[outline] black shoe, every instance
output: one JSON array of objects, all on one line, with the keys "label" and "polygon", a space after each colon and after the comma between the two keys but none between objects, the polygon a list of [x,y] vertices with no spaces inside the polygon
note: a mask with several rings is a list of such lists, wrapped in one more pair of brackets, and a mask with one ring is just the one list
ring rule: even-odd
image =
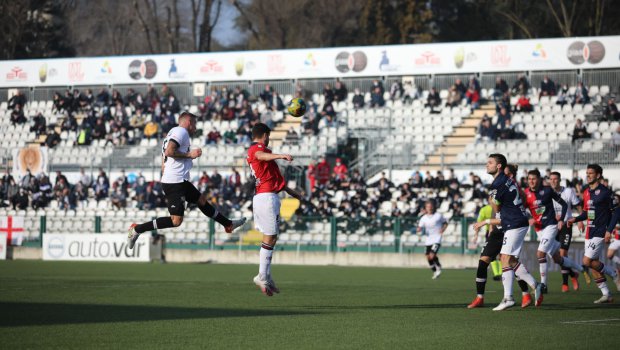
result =
[{"label": "black shoe", "polygon": [[543,283],[542,282],[541,287],[542,294],[547,294],[548,292],[547,285]]},{"label": "black shoe", "polygon": [[493,279],[495,281],[500,281],[502,280],[502,276],[500,275],[498,276],[494,276]]}]

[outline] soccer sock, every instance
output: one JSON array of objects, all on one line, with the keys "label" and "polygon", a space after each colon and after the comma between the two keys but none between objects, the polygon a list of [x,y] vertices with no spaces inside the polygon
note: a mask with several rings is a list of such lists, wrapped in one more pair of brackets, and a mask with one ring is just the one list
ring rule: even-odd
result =
[{"label": "soccer sock", "polygon": [[142,224],[136,225],[135,230],[138,233],[142,233],[147,231],[151,231],[157,229],[163,229],[167,228],[174,227],[171,217],[161,217],[152,221],[146,222]]},{"label": "soccer sock", "polygon": [[563,267],[561,271],[562,275],[563,285],[567,285],[568,283],[569,271],[571,271],[564,268]]},{"label": "soccer sock", "polygon": [[220,213],[212,206],[208,203],[203,204],[205,205],[198,205],[198,207],[205,216],[212,218],[217,222],[223,226],[225,227],[230,225],[232,224],[231,220],[227,218]]},{"label": "soccer sock", "polygon": [[616,256],[613,256],[612,261],[613,262],[618,266],[620,267],[620,257]]},{"label": "soccer sock", "polygon": [[500,261],[496,260],[495,260],[491,262],[491,265],[494,277],[495,276],[501,276],[502,272],[501,265]]},{"label": "soccer sock", "polygon": [[[576,277],[576,276],[575,272],[571,269],[568,270],[568,275],[572,278]],[[577,269],[580,270],[582,269]]]},{"label": "soccer sock", "polygon": [[273,246],[263,242],[261,246],[259,257],[259,274],[268,278],[270,277],[270,268],[273,252]]},{"label": "soccer sock", "polygon": [[595,280],[595,283],[596,281],[598,287],[601,291],[604,296],[610,296],[610,292],[608,287],[606,283],[606,279],[605,276],[602,276],[602,277]]},{"label": "soccer sock", "polygon": [[540,271],[541,283],[546,284],[547,282],[547,262],[546,257],[542,257],[544,258],[538,258],[539,266]]},{"label": "soccer sock", "polygon": [[434,259],[435,260],[433,260],[435,264],[438,269],[441,269],[442,265],[441,267],[441,263],[440,263],[438,258],[436,254]]},{"label": "soccer sock", "polygon": [[536,282],[535,278],[531,275],[524,265],[519,262],[515,265],[514,270],[515,276],[516,276],[521,280],[523,281],[534,290],[536,287]]},{"label": "soccer sock", "polygon": [[476,277],[476,282],[477,296],[479,297],[483,297],[485,290],[486,281],[487,277],[487,269],[489,264],[484,261],[480,260],[479,261]]},{"label": "soccer sock", "polygon": [[429,264],[430,267],[431,265],[431,269],[434,273],[435,272],[437,268],[436,267],[434,260],[427,260]]},{"label": "soccer sock", "polygon": [[566,257],[561,257],[560,266],[562,266],[569,269],[574,269],[578,271],[582,271],[582,267],[571,259],[572,258]]},{"label": "soccer sock", "polygon": [[502,282],[504,289],[504,298],[508,299],[512,299],[512,288],[515,275],[513,269],[513,267],[508,266],[502,268]]},{"label": "soccer sock", "polygon": [[528,284],[524,281],[520,279],[518,279],[517,282],[522,292],[522,294],[529,294],[529,291]]},{"label": "soccer sock", "polygon": [[601,264],[600,270],[598,270],[601,274],[605,274],[611,277],[615,277],[616,275],[616,270],[611,267],[602,263]]}]

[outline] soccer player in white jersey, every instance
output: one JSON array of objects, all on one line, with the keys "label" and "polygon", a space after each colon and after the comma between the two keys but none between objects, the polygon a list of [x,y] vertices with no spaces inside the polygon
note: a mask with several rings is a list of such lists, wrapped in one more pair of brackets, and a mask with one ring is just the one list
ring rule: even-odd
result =
[{"label": "soccer player in white jersey", "polygon": [[190,182],[190,171],[193,164],[192,160],[202,156],[201,148],[190,149],[191,142],[190,137],[196,130],[196,116],[188,112],[183,112],[179,117],[179,125],[170,130],[163,142],[162,151],[162,175],[161,180],[162,188],[165,195],[168,209],[170,216],[162,217],[140,224],[132,224],[129,229],[128,240],[128,246],[132,249],[140,234],[150,231],[180,226],[183,221],[185,202],[196,203],[203,214],[213,219],[224,227],[228,234],[245,223],[245,218],[231,220],[220,213],[214,207],[209,204],[206,194],[201,194],[197,188]]},{"label": "soccer player in white jersey", "polygon": [[426,250],[425,255],[433,273],[432,279],[438,278],[441,274],[441,266],[437,254],[441,246],[442,236],[447,227],[447,222],[443,215],[436,212],[435,204],[433,200],[428,200],[425,204],[425,210],[426,214],[419,220],[417,231],[419,234],[423,229],[426,236]]},{"label": "soccer player in white jersey", "polygon": [[252,144],[248,150],[247,161],[256,180],[256,193],[253,199],[253,214],[256,227],[263,235],[259,256],[259,274],[252,279],[265,295],[270,296],[280,292],[272,278],[271,271],[271,263],[274,249],[279,231],[281,201],[277,193],[284,191],[301,202],[304,196],[287,186],[276,162],[277,158],[292,162],[293,156],[286,154],[275,154],[268,148],[271,129],[263,123],[257,123],[252,130]]},{"label": "soccer player in white jersey", "polygon": [[[562,219],[565,224],[559,232],[560,254],[563,257],[567,257],[572,239],[572,235],[573,227],[566,224],[567,221],[572,217],[572,208],[577,206],[580,204],[580,200],[572,188],[561,186],[561,174],[558,172],[551,172],[549,176],[549,183],[552,189],[561,196],[562,199],[567,203],[568,207],[565,217]],[[562,285],[562,292],[569,292],[568,277],[571,277],[572,284],[574,291],[579,289],[578,275],[570,268],[566,269],[564,267],[561,271],[563,280]],[[561,205],[554,200],[555,213],[561,213]]]},{"label": "soccer player in white jersey", "polygon": [[[613,262],[616,266],[616,272],[619,277],[620,275],[620,257],[615,254],[620,248],[620,231],[616,226],[620,221],[620,195],[616,194],[614,196],[614,201],[615,207],[605,237],[610,237],[611,241],[608,248],[607,255],[608,259]],[[616,287],[620,292],[620,279],[615,279]]]}]

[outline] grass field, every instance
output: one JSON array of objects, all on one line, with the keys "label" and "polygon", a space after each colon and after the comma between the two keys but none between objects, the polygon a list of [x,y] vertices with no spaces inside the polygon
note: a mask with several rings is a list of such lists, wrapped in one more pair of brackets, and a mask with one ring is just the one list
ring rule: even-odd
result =
[{"label": "grass field", "polygon": [[[475,270],[446,270],[439,280],[431,281],[429,270],[373,268],[274,266],[273,271],[282,293],[271,298],[263,296],[250,281],[258,268],[246,265],[90,263],[25,261],[1,261],[0,269],[0,349],[32,348],[278,348],[287,349],[310,348],[371,348],[484,349],[488,348],[527,349],[617,349],[620,343],[620,304],[596,306],[591,302],[600,295],[597,287],[583,284],[581,291],[560,294],[558,273],[551,276],[550,291],[542,308],[516,309],[493,313],[490,308],[468,310],[464,307],[473,298]],[[488,286],[487,302],[494,307],[501,297],[501,283],[491,281]]]}]

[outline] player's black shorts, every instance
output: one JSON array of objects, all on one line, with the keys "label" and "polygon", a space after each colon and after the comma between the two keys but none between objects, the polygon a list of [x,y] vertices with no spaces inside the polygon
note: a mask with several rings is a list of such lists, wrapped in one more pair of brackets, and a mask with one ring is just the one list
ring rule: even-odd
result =
[{"label": "player's black shorts", "polygon": [[171,215],[180,216],[184,215],[185,202],[196,203],[202,194],[197,189],[191,182],[185,181],[184,182],[171,184],[169,183],[162,183],[162,188],[166,199],[168,210]]},{"label": "player's black shorts", "polygon": [[426,246],[426,250],[425,255],[429,255],[431,253],[437,254],[441,246],[441,244],[437,243],[435,244]]},{"label": "player's black shorts", "polygon": [[500,252],[503,244],[504,232],[498,228],[494,228],[488,236],[485,242],[485,244],[481,253],[481,257],[483,256],[487,256],[491,258],[491,261],[495,260],[497,256]]},{"label": "player's black shorts", "polygon": [[566,250],[568,250],[570,246],[572,239],[572,227],[569,228],[567,225],[564,225],[557,235],[556,238],[560,243],[560,248]]}]

